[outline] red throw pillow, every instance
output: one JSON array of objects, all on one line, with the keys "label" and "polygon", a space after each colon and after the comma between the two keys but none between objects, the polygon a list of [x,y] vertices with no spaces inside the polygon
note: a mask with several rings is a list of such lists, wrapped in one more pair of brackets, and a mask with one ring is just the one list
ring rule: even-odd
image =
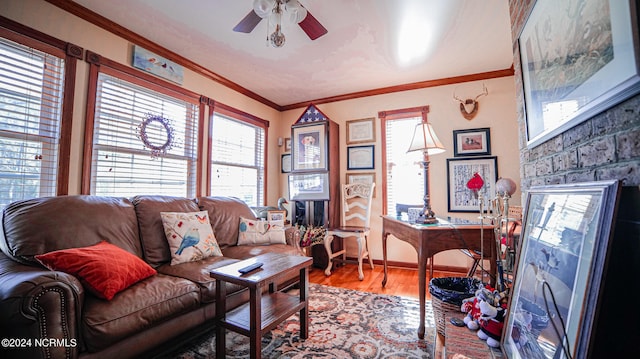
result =
[{"label": "red throw pillow", "polygon": [[112,244],[104,241],[93,246],[60,250],[34,256],[43,265],[52,270],[61,271],[78,277],[87,290],[99,297],[110,300],[119,292],[139,281],[156,274],[155,270],[138,257]]}]

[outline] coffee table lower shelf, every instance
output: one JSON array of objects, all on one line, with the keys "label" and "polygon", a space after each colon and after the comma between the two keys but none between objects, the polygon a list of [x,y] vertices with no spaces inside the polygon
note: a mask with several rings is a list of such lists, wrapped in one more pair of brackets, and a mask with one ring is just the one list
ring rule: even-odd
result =
[{"label": "coffee table lower shelf", "polygon": [[[297,296],[293,296],[282,292],[273,292],[275,293],[264,294],[261,299],[261,321],[256,322],[262,326],[259,329],[261,337],[265,333],[270,331],[285,319],[298,312],[306,306],[306,302],[300,300]],[[243,335],[249,336],[251,328],[250,302],[236,308],[225,314],[225,319],[220,321],[221,326]]]},{"label": "coffee table lower shelf", "polygon": [[[226,330],[230,330],[249,337],[250,346],[249,357],[253,359],[261,359],[261,337],[287,318],[298,312],[300,316],[300,339],[306,339],[308,335],[308,269],[312,262],[311,258],[302,256],[272,253],[267,253],[211,270],[210,274],[216,281],[216,322],[217,326],[216,335],[216,359],[224,359],[226,352]],[[225,283],[232,283],[247,288],[249,292],[249,302],[229,311],[225,308],[226,288]],[[297,273],[299,292],[298,296],[292,296],[277,289],[278,281],[287,278],[294,277]],[[258,262],[263,263],[262,267],[245,274],[239,272],[239,269]]]}]

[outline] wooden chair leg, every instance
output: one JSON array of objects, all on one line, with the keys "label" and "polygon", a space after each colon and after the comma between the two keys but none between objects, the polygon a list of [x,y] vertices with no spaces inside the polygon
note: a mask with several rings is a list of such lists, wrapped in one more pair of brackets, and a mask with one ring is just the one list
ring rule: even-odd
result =
[{"label": "wooden chair leg", "polygon": [[374,269],[374,266],[373,261],[371,255],[369,251],[368,244],[368,238],[365,238],[365,242],[367,254],[368,259],[371,269]]},{"label": "wooden chair leg", "polygon": [[363,257],[365,246],[364,242],[364,238],[360,237],[357,238],[358,248],[358,268],[359,280],[363,280],[364,279],[364,275],[362,267]]}]

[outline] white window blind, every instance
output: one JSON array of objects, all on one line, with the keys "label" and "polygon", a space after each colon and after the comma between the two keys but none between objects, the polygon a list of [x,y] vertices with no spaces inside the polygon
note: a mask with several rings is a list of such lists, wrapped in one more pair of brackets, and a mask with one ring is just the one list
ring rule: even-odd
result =
[{"label": "white window blind", "polygon": [[212,129],[211,168],[211,195],[225,195],[238,197],[250,206],[262,206],[264,199],[264,162],[265,130],[261,127],[215,113],[213,119]]},{"label": "white window blind", "polygon": [[64,82],[64,59],[19,44],[6,39],[0,39],[0,207],[17,200],[56,195],[58,160],[58,153]]},{"label": "white window blind", "polygon": [[386,171],[387,215],[396,216],[396,204],[400,204],[417,205],[422,208],[423,203],[424,189],[423,170],[421,166],[423,155],[421,151],[416,151],[407,153],[408,147],[416,126],[421,123],[422,117],[409,117],[411,118],[386,120],[385,125],[386,130],[384,139],[386,148]]},{"label": "white window blind", "polygon": [[[90,194],[126,197],[141,194],[152,194],[189,197],[195,196],[196,188],[197,123],[199,108],[196,104],[187,102],[117,78],[100,72],[98,79],[94,125],[91,189]],[[154,157],[151,150],[145,146],[141,138],[138,126],[151,115],[168,119],[173,130],[173,142],[164,155]],[[168,140],[168,131],[159,121],[153,121],[146,128],[147,139],[153,146],[162,146]]]}]

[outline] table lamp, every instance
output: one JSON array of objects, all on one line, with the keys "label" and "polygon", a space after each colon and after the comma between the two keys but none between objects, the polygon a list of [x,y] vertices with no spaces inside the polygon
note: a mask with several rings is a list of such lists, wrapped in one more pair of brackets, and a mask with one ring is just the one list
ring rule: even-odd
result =
[{"label": "table lamp", "polygon": [[425,118],[422,123],[416,126],[410,146],[407,152],[418,151],[422,151],[424,155],[422,163],[424,172],[424,206],[421,214],[415,223],[429,224],[438,223],[435,214],[430,207],[429,186],[429,177],[428,173],[429,159],[429,155],[441,153],[445,151],[443,144],[439,140],[432,127],[426,120]]}]

